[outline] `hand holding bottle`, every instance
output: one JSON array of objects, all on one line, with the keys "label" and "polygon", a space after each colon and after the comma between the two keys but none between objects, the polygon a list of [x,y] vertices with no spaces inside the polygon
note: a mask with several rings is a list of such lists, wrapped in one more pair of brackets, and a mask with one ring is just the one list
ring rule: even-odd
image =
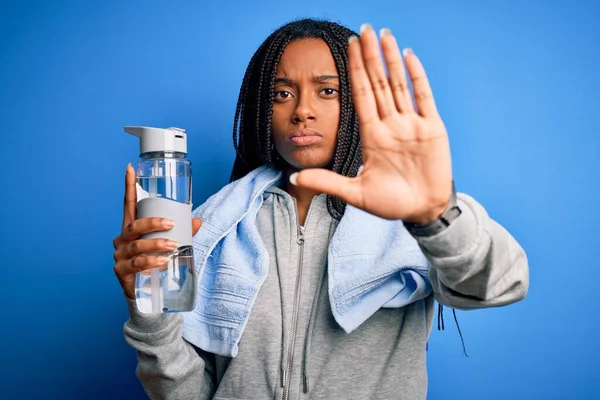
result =
[{"label": "hand holding bottle", "polygon": [[[137,207],[136,178],[134,168],[129,165],[126,170],[123,221],[121,233],[112,241],[115,251],[113,255],[115,262],[114,271],[126,295],[131,299],[135,299],[135,281],[137,273],[149,273],[152,268],[165,266],[168,260],[162,255],[152,253],[165,253],[176,249],[179,245],[166,239],[139,239],[143,235],[151,232],[168,231],[173,227],[172,222],[167,219],[155,217],[136,219]],[[192,220],[192,234],[196,235],[202,223],[201,219],[196,218]]]}]

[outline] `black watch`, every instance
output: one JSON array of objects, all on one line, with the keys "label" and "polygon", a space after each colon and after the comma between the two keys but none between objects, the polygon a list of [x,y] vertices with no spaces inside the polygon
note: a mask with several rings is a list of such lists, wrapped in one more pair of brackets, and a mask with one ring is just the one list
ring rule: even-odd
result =
[{"label": "black watch", "polygon": [[452,193],[450,201],[447,207],[440,217],[436,220],[426,224],[404,223],[405,228],[413,235],[424,237],[429,236],[433,236],[439,233],[448,227],[455,220],[460,216],[462,212],[458,205],[454,182],[453,180],[452,185]]}]

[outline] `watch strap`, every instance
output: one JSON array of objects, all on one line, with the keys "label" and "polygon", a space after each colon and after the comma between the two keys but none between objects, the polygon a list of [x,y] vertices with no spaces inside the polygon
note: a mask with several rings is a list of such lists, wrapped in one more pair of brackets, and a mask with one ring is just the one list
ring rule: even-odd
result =
[{"label": "watch strap", "polygon": [[452,192],[450,201],[447,207],[440,217],[434,221],[426,224],[404,223],[405,228],[413,235],[423,237],[430,236],[434,236],[447,228],[455,220],[460,216],[462,212],[458,204],[454,181],[452,183]]}]

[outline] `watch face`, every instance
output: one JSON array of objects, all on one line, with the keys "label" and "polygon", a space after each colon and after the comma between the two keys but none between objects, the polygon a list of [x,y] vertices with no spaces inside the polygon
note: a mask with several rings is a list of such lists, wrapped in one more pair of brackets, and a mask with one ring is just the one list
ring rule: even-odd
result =
[{"label": "watch face", "polygon": [[462,211],[458,205],[456,205],[450,209],[448,213],[450,218],[448,222],[450,223],[460,216],[462,213]]}]

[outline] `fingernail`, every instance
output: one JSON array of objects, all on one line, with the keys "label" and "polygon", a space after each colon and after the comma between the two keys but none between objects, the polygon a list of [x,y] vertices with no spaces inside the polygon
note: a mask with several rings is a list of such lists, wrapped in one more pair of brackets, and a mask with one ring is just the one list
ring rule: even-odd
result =
[{"label": "fingernail", "polygon": [[382,28],[380,31],[380,37],[385,37],[383,36],[391,35],[391,30],[388,28]]},{"label": "fingernail", "polygon": [[294,185],[296,186],[297,184],[297,177],[298,173],[297,172],[292,174],[291,174],[289,178],[290,182]]},{"label": "fingernail", "polygon": [[414,54],[412,49],[410,48],[405,48],[403,51],[403,56],[406,57],[410,54]]},{"label": "fingernail", "polygon": [[163,264],[167,263],[168,259],[168,257],[164,256],[160,256],[156,258],[157,264],[163,265]]},{"label": "fingernail", "polygon": [[370,29],[372,29],[372,27],[369,23],[366,23],[362,24],[360,28],[360,32],[363,33],[367,30]]},{"label": "fingernail", "polygon": [[175,249],[179,247],[179,246],[178,242],[172,240],[168,240],[166,243],[166,247],[170,248],[171,249]]},{"label": "fingernail", "polygon": [[174,225],[174,221],[167,219],[163,219],[162,221],[162,225],[167,228],[172,228]]},{"label": "fingernail", "polygon": [[358,36],[354,35],[353,35],[349,37],[348,42],[350,44],[354,42],[359,40]]}]

